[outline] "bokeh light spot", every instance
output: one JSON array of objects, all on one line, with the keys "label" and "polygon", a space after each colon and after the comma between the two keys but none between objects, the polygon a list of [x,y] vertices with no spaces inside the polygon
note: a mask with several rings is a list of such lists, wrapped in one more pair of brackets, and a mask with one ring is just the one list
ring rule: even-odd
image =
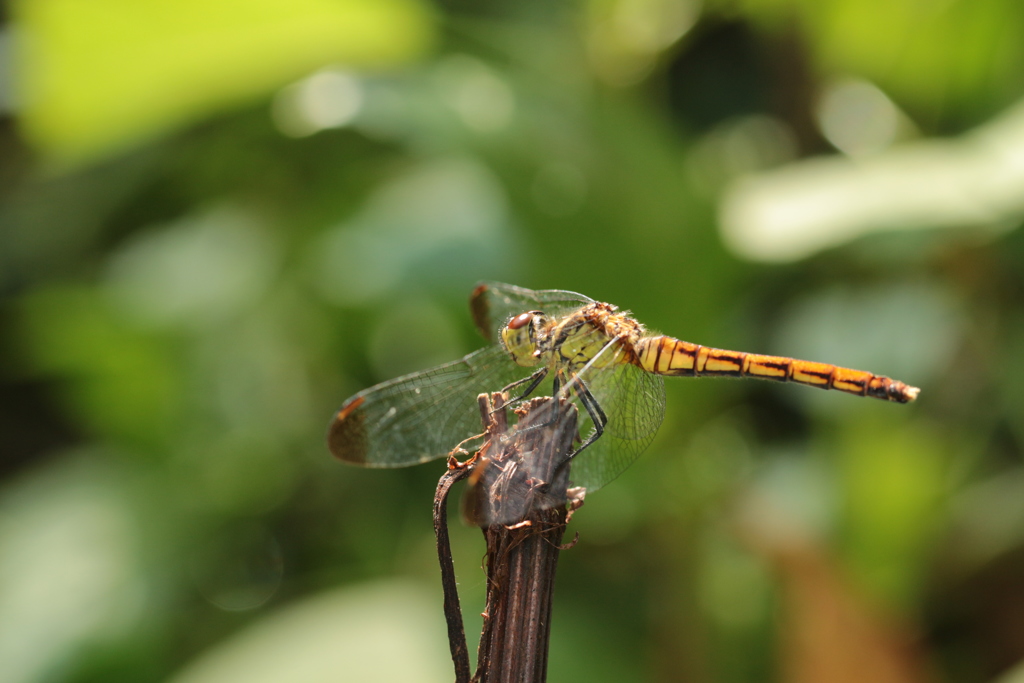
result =
[{"label": "bokeh light spot", "polygon": [[343,127],[355,119],[363,107],[364,95],[361,82],[351,73],[335,68],[320,71],[280,91],[275,98],[273,106],[274,121],[280,131],[289,137],[305,137],[326,129]]},{"label": "bokeh light spot", "polygon": [[897,139],[902,127],[906,126],[902,113],[887,95],[874,85],[864,80],[849,79],[835,82],[825,89],[818,103],[816,117],[823,134],[836,148],[850,156],[862,156],[878,152],[888,147]]},{"label": "bokeh light spot", "polygon": [[483,62],[467,55],[455,55],[445,59],[437,68],[436,77],[442,96],[457,113],[466,126],[480,133],[494,132],[506,128],[512,120],[515,112],[515,96],[509,84]]}]

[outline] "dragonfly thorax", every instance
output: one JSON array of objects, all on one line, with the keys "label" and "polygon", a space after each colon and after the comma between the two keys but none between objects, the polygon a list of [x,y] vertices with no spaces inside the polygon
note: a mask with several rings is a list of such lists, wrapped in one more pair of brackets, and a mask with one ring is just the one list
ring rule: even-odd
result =
[{"label": "dragonfly thorax", "polygon": [[594,368],[606,367],[632,361],[633,355],[630,351],[643,333],[643,327],[611,305],[596,302],[562,317],[552,318],[540,311],[530,311],[512,317],[501,330],[500,337],[503,346],[517,364],[524,367],[547,366],[553,370],[577,371],[588,365]]},{"label": "dragonfly thorax", "polygon": [[558,331],[550,350],[553,356],[551,360],[556,368],[563,368],[575,372],[588,365],[594,368],[601,368],[615,365],[625,361],[622,347],[612,335],[605,328],[588,321],[578,320],[573,324],[567,325]]}]

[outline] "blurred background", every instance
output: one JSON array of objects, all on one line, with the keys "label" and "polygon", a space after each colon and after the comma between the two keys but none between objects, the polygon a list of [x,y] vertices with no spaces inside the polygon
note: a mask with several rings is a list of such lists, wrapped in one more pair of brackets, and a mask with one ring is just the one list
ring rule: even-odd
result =
[{"label": "blurred background", "polygon": [[[333,461],[322,438],[334,410],[355,390],[480,348],[465,302],[478,279],[574,290],[633,311],[648,327],[705,345],[794,356],[882,373],[923,388],[909,407],[760,381],[670,380],[666,421],[650,451],[616,482],[590,497],[571,525],[581,541],[560,558],[550,659],[550,680],[750,682],[1024,681],[1024,194],[1024,12],[1017,0],[593,0],[567,3],[398,0],[9,0],[0,10],[0,674],[2,682],[452,681],[429,509],[442,462],[397,471],[365,471]],[[453,541],[472,650],[485,590],[481,532],[457,524],[453,506]]]}]

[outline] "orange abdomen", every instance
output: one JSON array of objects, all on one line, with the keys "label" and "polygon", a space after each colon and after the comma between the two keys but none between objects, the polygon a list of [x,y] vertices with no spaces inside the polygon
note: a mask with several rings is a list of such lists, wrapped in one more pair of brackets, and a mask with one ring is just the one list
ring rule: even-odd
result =
[{"label": "orange abdomen", "polygon": [[827,364],[776,356],[761,355],[706,347],[664,336],[642,338],[635,346],[637,363],[645,370],[657,374],[671,376],[710,376],[749,377],[784,382],[795,382],[800,384],[903,403],[915,400],[920,390],[889,378],[862,371]]}]

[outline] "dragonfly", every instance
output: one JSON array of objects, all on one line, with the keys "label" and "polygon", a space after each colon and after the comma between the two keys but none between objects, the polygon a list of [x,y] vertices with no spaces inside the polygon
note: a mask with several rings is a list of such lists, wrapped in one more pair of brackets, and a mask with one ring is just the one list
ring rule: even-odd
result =
[{"label": "dragonfly", "polygon": [[915,401],[920,389],[884,376],[823,363],[713,348],[650,332],[626,311],[571,291],[530,289],[487,281],[476,286],[469,303],[476,327],[491,344],[454,362],[389,380],[353,395],[340,407],[329,427],[327,440],[330,452],[345,463],[382,468],[411,466],[448,455],[456,446],[482,432],[477,396],[485,392],[506,391],[514,403],[542,390],[573,400],[579,408],[581,440],[568,456],[573,484],[591,493],[615,479],[646,450],[665,417],[664,377],[745,377],[797,384],[900,403]]}]

